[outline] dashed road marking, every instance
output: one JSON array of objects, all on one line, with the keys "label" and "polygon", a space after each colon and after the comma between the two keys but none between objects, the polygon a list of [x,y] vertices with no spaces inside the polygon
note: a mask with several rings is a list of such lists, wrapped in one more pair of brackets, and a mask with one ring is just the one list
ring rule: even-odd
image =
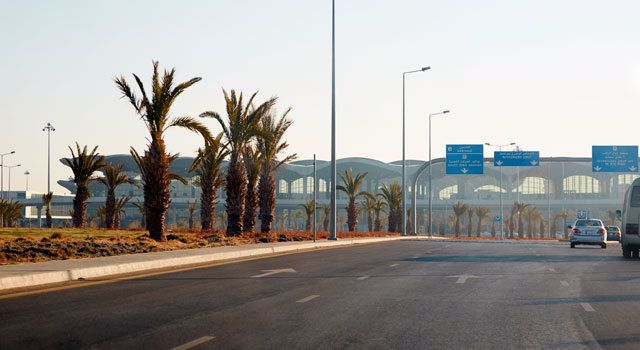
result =
[{"label": "dashed road marking", "polygon": [[170,350],[185,350],[190,349],[194,347],[209,341],[215,338],[216,337],[210,336],[203,336],[203,337],[196,339],[192,341],[173,348]]},{"label": "dashed road marking", "polygon": [[569,286],[569,283],[566,281],[560,281],[560,283],[564,286]]},{"label": "dashed road marking", "polygon": [[553,268],[549,268],[549,271],[551,272],[555,272],[557,271]]},{"label": "dashed road marking", "polygon": [[400,264],[397,263],[390,265],[390,267],[395,267],[399,265]]},{"label": "dashed road marking", "polygon": [[357,280],[364,280],[370,277],[369,275],[365,275],[365,276],[358,277]]},{"label": "dashed road marking", "polygon": [[580,303],[584,310],[588,312],[595,312],[595,309],[588,303]]},{"label": "dashed road marking", "polygon": [[301,299],[295,302],[298,303],[305,303],[318,297],[320,296],[318,295],[312,295],[305,298]]}]

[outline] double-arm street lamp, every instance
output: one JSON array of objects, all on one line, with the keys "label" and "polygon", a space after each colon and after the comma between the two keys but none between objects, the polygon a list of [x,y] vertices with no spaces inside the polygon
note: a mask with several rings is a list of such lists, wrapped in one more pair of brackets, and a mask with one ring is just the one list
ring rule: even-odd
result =
[{"label": "double-arm street lamp", "polygon": [[10,155],[15,153],[15,151],[11,151],[11,152],[0,154],[0,199],[4,199],[4,190],[3,185],[4,183],[3,178],[3,174],[4,164],[3,157],[6,155]]},{"label": "double-arm street lamp", "polygon": [[11,196],[11,169],[14,168],[19,167],[22,165],[20,164],[16,164],[18,165],[8,166],[2,166],[5,167],[9,170],[8,175],[8,198],[12,197]]},{"label": "double-arm street lamp", "polygon": [[406,170],[405,147],[405,75],[411,73],[422,72],[430,69],[430,65],[417,70],[403,72],[403,86],[402,109],[402,233],[401,231],[402,236],[406,236],[406,218],[407,214],[406,201]]},{"label": "double-arm street lamp", "polygon": [[[432,234],[432,166],[431,162],[432,158],[431,153],[431,117],[437,115],[446,114],[450,112],[449,110],[444,110],[444,111],[436,113],[429,114],[429,174],[428,178],[429,186],[429,206],[428,229],[428,233],[430,237]],[[417,222],[416,218],[413,220]]]},{"label": "double-arm street lamp", "polygon": [[[502,194],[503,190],[502,181],[502,167],[500,167],[500,187],[499,191],[500,205],[500,222],[501,240],[504,240],[504,235],[503,224],[504,220],[503,209],[503,203]],[[502,145],[498,145],[489,143],[485,143],[485,145],[489,146],[498,147],[498,148],[500,152],[502,147],[503,147],[515,145],[515,142],[510,142],[512,143]]]}]

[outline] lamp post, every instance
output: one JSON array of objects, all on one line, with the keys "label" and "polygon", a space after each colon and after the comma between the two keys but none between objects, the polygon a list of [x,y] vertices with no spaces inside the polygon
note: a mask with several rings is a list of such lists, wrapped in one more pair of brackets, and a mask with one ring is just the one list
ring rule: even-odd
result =
[{"label": "lamp post", "polygon": [[43,129],[43,131],[47,131],[48,137],[48,178],[47,176],[48,182],[47,193],[50,193],[50,144],[50,133],[56,129],[48,122],[46,126]]},{"label": "lamp post", "polygon": [[407,214],[406,203],[406,170],[405,147],[405,78],[406,74],[414,73],[418,72],[422,72],[430,69],[430,65],[417,70],[403,72],[403,80],[402,115],[402,230],[401,235],[404,236],[406,235],[406,218]]},{"label": "lamp post", "polygon": [[429,182],[429,202],[428,200],[429,208],[428,226],[429,232],[429,236],[433,235],[432,234],[432,166],[431,162],[432,158],[431,153],[431,117],[437,115],[445,114],[450,112],[449,110],[445,110],[437,113],[429,114],[429,172],[428,176]]},{"label": "lamp post", "polygon": [[337,209],[336,200],[336,156],[335,147],[336,149],[335,140],[335,93],[335,0],[333,0],[332,3],[332,76],[331,99],[331,171],[331,195],[330,204],[331,208],[330,229],[330,235],[329,240],[337,240],[336,231],[336,207]]},{"label": "lamp post", "polygon": [[26,178],[26,183],[25,194],[25,196],[27,191],[28,193],[28,177],[30,174],[30,173],[27,169],[24,174]]},{"label": "lamp post", "polygon": [[4,194],[3,183],[4,185],[3,176],[3,172],[4,166],[3,157],[6,155],[14,154],[15,152],[16,151],[11,151],[11,152],[0,154],[0,199],[4,199]]},{"label": "lamp post", "polygon": [[[520,196],[520,192],[519,188],[520,186],[519,165],[517,168],[517,184],[516,188],[517,194],[517,201],[520,202],[519,198]],[[516,146],[514,150],[515,151],[520,152],[523,150],[518,146]]]},{"label": "lamp post", "polygon": [[10,200],[11,194],[11,169],[14,168],[19,167],[22,165],[20,164],[16,164],[18,165],[8,166],[2,166],[5,167],[9,170],[8,175],[8,197]]},{"label": "lamp post", "polygon": [[[502,193],[503,189],[502,184],[502,167],[500,167],[500,188],[499,192],[500,204],[500,211],[501,215],[500,226],[501,235],[499,239],[504,240],[504,236],[503,223],[504,222],[503,207]],[[487,143],[484,144],[488,146],[498,147],[500,152],[502,147],[510,146],[515,145],[515,142],[510,142],[512,143],[501,145]]]}]

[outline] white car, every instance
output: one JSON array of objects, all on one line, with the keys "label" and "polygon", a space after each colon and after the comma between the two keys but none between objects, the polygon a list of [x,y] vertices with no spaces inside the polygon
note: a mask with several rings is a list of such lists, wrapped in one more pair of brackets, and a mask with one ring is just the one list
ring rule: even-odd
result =
[{"label": "white car", "polygon": [[607,247],[607,232],[601,220],[597,219],[579,219],[571,226],[568,227],[573,229],[570,235],[570,242],[571,248],[575,248],[575,246],[579,244],[594,245],[600,245],[602,249]]}]

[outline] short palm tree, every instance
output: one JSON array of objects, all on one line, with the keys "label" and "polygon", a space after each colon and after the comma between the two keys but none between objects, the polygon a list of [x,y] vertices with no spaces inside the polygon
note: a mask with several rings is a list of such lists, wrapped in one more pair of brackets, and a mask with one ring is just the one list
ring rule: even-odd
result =
[{"label": "short palm tree", "polygon": [[123,216],[127,216],[127,214],[124,208],[131,198],[131,197],[127,196],[126,197],[122,197],[116,201],[115,210],[114,222],[114,226],[115,230],[120,228],[121,219]]},{"label": "short palm tree", "polygon": [[292,108],[288,108],[279,119],[271,112],[261,119],[260,126],[264,133],[269,134],[268,138],[262,137],[258,138],[256,145],[261,159],[258,189],[259,217],[261,222],[261,232],[265,234],[270,232],[276,203],[276,189],[275,174],[283,164],[295,159],[298,155],[294,154],[286,156],[281,160],[278,160],[278,156],[289,146],[287,142],[283,140],[284,134],[293,122],[286,117]]},{"label": "short palm tree", "polygon": [[145,216],[146,209],[144,204],[145,203],[138,200],[135,201],[137,202],[133,203],[135,205],[138,210],[138,211],[141,215],[140,227],[146,229],[146,214]]},{"label": "short palm tree", "polygon": [[243,157],[245,169],[247,176],[247,184],[245,198],[245,210],[243,218],[243,232],[253,232],[255,225],[255,221],[258,208],[258,188],[257,188],[261,162],[259,152],[253,147],[249,145],[243,151]]},{"label": "short palm tree", "polygon": [[174,86],[174,79],[175,69],[165,70],[161,78],[158,69],[158,62],[153,61],[153,70],[151,90],[152,94],[150,99],[147,95],[144,85],[137,75],[133,74],[141,94],[141,98],[137,97],[125,80],[123,76],[117,77],[114,80],[123,97],[127,98],[146,125],[150,137],[148,146],[143,157],[145,169],[142,173],[144,188],[144,201],[146,208],[147,229],[151,238],[158,241],[165,240],[165,215],[168,210],[170,201],[170,191],[169,160],[165,144],[164,135],[167,130],[173,127],[183,128],[198,133],[207,141],[211,141],[210,131],[201,123],[190,117],[180,117],[171,119],[169,116],[171,107],[179,95],[202,78],[197,77]]},{"label": "short palm tree", "polygon": [[456,237],[460,237],[460,217],[469,209],[469,205],[461,201],[457,201],[459,202],[452,204],[453,212],[454,210],[455,220],[455,225],[454,230]]},{"label": "short palm tree", "polygon": [[23,217],[22,212],[24,205],[18,201],[10,200],[0,200],[0,216],[2,219],[2,225],[9,227],[13,227],[15,221]]},{"label": "short palm tree", "polygon": [[331,206],[328,204],[321,208],[323,208],[323,212],[324,216],[323,221],[323,229],[326,233],[327,232],[330,230],[330,222],[331,210]]},{"label": "short palm tree", "polygon": [[188,227],[190,230],[194,228],[194,223],[195,213],[197,209],[197,198],[192,205],[188,200],[187,203],[187,210],[189,218],[188,223]]},{"label": "short palm tree", "polygon": [[70,167],[73,173],[73,181],[76,186],[76,193],[73,202],[73,214],[72,221],[73,227],[79,228],[83,227],[85,218],[87,201],[91,196],[88,187],[89,183],[97,178],[92,175],[104,166],[104,157],[96,153],[98,146],[94,147],[90,153],[86,145],[81,149],[76,141],[77,156],[73,149],[69,146],[72,155],[71,159],[64,158],[66,165]]},{"label": "short palm tree", "polygon": [[205,231],[209,231],[215,228],[215,208],[217,191],[224,183],[224,174],[220,169],[224,159],[228,155],[228,151],[223,147],[222,142],[223,133],[220,133],[210,142],[206,144],[204,149],[199,149],[196,157],[193,162],[189,171],[195,171],[197,175],[197,183],[202,189],[201,196],[200,213],[201,229]]},{"label": "short palm tree", "polygon": [[561,217],[563,221],[562,220],[562,225],[565,239],[568,239],[568,228],[566,224],[567,219],[569,215],[569,211],[570,210],[566,209],[564,210],[558,214],[558,217]]},{"label": "short palm tree", "polygon": [[[481,236],[483,219],[486,219],[491,211],[491,209],[486,206],[479,206],[474,209],[476,217],[478,218],[477,229],[476,235],[479,237]],[[493,236],[496,233],[492,233]],[[496,228],[494,226],[494,228],[492,230]]]},{"label": "short palm tree", "polygon": [[378,201],[377,201],[375,197],[365,197],[365,200],[361,202],[360,203],[362,210],[363,213],[366,213],[367,217],[367,223],[368,231],[370,232],[374,232],[374,218],[373,214],[375,211],[376,206]]},{"label": "short palm tree", "polygon": [[306,203],[302,204],[298,204],[298,206],[302,207],[306,216],[305,232],[306,231],[310,231],[311,229],[312,217],[315,209],[315,205],[313,200],[311,199],[306,201]]},{"label": "short palm tree", "polygon": [[535,207],[529,206],[524,209],[523,213],[526,218],[527,222],[527,234],[529,238],[533,238],[534,236],[534,224],[540,217],[541,219],[541,215],[540,211]]},{"label": "short palm tree", "polygon": [[[471,237],[472,235],[473,225],[473,221],[472,221],[475,211],[471,208],[470,207],[467,211],[468,217],[469,215],[468,232],[468,237]],[[478,235],[480,234],[478,231]]]},{"label": "short palm tree", "polygon": [[354,178],[352,169],[346,170],[344,174],[338,174],[342,180],[344,185],[337,185],[336,189],[344,192],[347,196],[349,200],[347,208],[347,219],[348,231],[353,232],[357,230],[358,218],[359,211],[356,202],[357,197],[364,196],[374,199],[374,196],[370,193],[366,191],[358,191],[364,177],[369,173],[357,174]]},{"label": "short palm tree", "polygon": [[514,204],[513,209],[514,207],[514,212],[518,217],[518,229],[519,237],[524,237],[525,235],[524,219],[523,216],[525,209],[531,205],[520,202],[515,201]]},{"label": "short palm tree", "polygon": [[387,212],[386,211],[385,207],[387,206],[387,203],[383,201],[379,200],[375,203],[374,209],[373,209],[375,213],[374,228],[374,232],[382,232],[381,213]]},{"label": "short palm tree", "polygon": [[136,183],[121,171],[123,166],[121,163],[114,167],[111,163],[103,167],[105,177],[100,177],[95,180],[103,184],[107,187],[107,195],[105,205],[105,223],[107,229],[112,229],[114,224],[116,197],[115,196],[115,189],[120,185],[128,183],[132,184]]},{"label": "short palm tree", "polygon": [[42,200],[45,207],[46,224],[47,228],[51,228],[52,226],[51,204],[53,198],[53,191],[42,195]]},{"label": "short palm tree", "polygon": [[266,116],[275,103],[277,98],[272,98],[263,103],[256,108],[251,107],[257,92],[252,95],[246,105],[243,102],[242,92],[238,97],[233,89],[229,95],[223,88],[224,97],[226,102],[227,121],[225,122],[218,113],[211,111],[204,112],[199,116],[214,118],[219,122],[225,136],[225,145],[230,154],[229,162],[226,175],[226,188],[227,236],[240,236],[243,231],[243,221],[245,205],[246,179],[245,169],[242,163],[242,152],[254,137],[270,137],[267,133],[263,132],[260,123],[261,119]]},{"label": "short palm tree", "polygon": [[389,208],[388,223],[388,232],[399,232],[401,229],[401,225],[402,213],[400,208],[402,200],[402,191],[399,182],[395,181],[388,186],[384,183],[380,189],[382,191],[376,195],[381,198],[385,201],[388,208]]},{"label": "short palm tree", "polygon": [[97,216],[99,220],[98,227],[103,228],[107,225],[105,224],[106,214],[105,206],[103,203],[103,205],[96,208],[96,216]]}]

